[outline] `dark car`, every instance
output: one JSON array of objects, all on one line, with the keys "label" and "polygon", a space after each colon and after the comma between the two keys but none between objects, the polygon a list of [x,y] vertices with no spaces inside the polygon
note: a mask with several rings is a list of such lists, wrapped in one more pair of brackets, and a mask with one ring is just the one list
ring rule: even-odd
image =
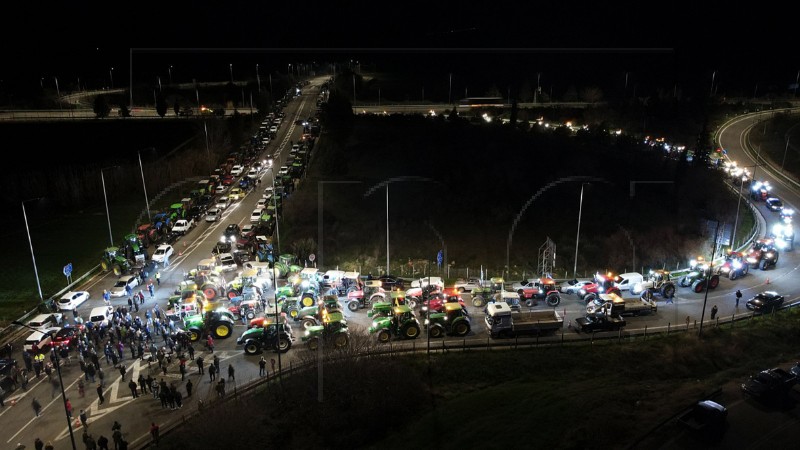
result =
[{"label": "dark car", "polygon": [[772,311],[778,308],[783,304],[784,298],[783,296],[774,291],[766,291],[756,295],[756,296],[746,302],[746,306],[747,308],[756,312],[767,312]]},{"label": "dark car", "polygon": [[766,200],[766,207],[772,211],[781,211],[783,208],[783,204],[781,200],[779,198],[775,197],[771,197]]},{"label": "dark car", "polygon": [[378,278],[382,283],[383,289],[387,290],[391,290],[395,288],[403,290],[404,288],[404,280],[398,277],[391,275],[383,275]]},{"label": "dark car", "polygon": [[241,230],[238,224],[234,223],[232,223],[227,226],[225,230],[224,235],[229,241],[232,236],[234,240],[241,236]]},{"label": "dark car", "polygon": [[744,393],[759,399],[768,399],[777,397],[788,392],[797,383],[797,377],[782,369],[778,368],[766,370],[760,372],[741,385],[741,387]]},{"label": "dark car", "polygon": [[191,207],[188,212],[188,216],[194,220],[197,221],[202,217],[205,211],[205,207],[198,205]]}]

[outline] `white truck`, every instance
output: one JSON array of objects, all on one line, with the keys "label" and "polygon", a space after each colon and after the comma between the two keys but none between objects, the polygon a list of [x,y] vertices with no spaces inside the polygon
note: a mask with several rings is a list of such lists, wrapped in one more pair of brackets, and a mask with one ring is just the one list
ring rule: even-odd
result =
[{"label": "white truck", "polygon": [[183,219],[177,220],[174,224],[172,228],[172,232],[177,234],[184,235],[193,227],[194,223],[193,219]]},{"label": "white truck", "polygon": [[624,299],[615,294],[601,294],[600,296],[588,304],[586,308],[587,314],[592,314],[600,312],[607,312],[613,308],[620,315],[632,315],[637,316],[643,314],[649,314],[657,312],[657,304],[654,300],[642,298],[634,298]]},{"label": "white truck", "polygon": [[563,324],[563,317],[555,310],[549,310],[525,312],[513,312],[508,303],[502,302],[490,303],[487,307],[485,321],[488,329],[492,338],[503,337],[512,337],[530,334],[538,335],[556,331],[562,328]]}]

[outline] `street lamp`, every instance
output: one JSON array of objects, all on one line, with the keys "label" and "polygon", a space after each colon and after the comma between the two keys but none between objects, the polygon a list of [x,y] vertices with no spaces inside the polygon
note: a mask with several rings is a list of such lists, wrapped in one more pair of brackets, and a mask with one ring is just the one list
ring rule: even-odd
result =
[{"label": "street lamp", "polygon": [[590,183],[582,183],[581,188],[579,208],[578,225],[577,230],[576,245],[574,267],[573,272],[573,276],[576,277],[577,268],[578,252],[579,244],[580,230],[582,210],[582,205],[584,189],[585,185]]},{"label": "street lamp", "polygon": [[232,85],[234,81],[233,76],[232,68],[232,64],[233,63],[229,64],[230,75],[231,79],[231,80]]},{"label": "street lamp", "polygon": [[24,219],[30,248],[35,275],[38,291],[40,297],[40,301],[44,302],[43,301],[43,296],[38,275],[38,271],[36,263],[29,229],[25,207],[25,201],[38,200],[42,197],[34,198],[21,201]]},{"label": "street lamp", "polygon": [[261,90],[261,86],[259,70],[259,64],[256,64],[256,72],[258,87],[258,91],[260,94]]},{"label": "street lamp", "polygon": [[785,162],[791,137],[791,135],[787,136],[787,137],[784,155],[783,158],[781,168],[781,173],[783,173]]},{"label": "street lamp", "polygon": [[279,243],[280,239],[279,232],[279,227],[278,214],[276,194],[274,182],[275,175],[274,165],[268,168],[271,173],[271,183],[272,189],[273,205],[275,209],[275,224],[276,244],[276,248],[279,255],[280,253],[280,247]]},{"label": "street lamp", "polygon": [[109,71],[111,86],[112,90],[114,86],[113,79],[113,72],[114,68],[112,66]]},{"label": "street lamp", "polygon": [[101,180],[104,196],[105,206],[107,214],[107,218],[109,231],[110,244],[113,248],[113,237],[111,228],[109,208],[108,206],[106,189],[104,179],[104,170],[119,167],[117,166],[110,166],[101,169]]},{"label": "street lamp", "polygon": [[[72,446],[73,450],[77,450],[71,421],[70,413],[67,407],[67,400],[64,388],[58,352],[53,349],[51,351],[54,356],[55,364],[59,380],[65,415],[67,422]],[[31,327],[18,321],[13,321],[12,324],[24,327],[34,331],[41,331],[41,330]],[[54,338],[52,342],[55,342]]]},{"label": "street lamp", "polygon": [[171,86],[173,82],[172,75],[172,71],[173,67],[171,64],[168,69],[169,73],[170,84]]},{"label": "street lamp", "polygon": [[[149,205],[149,201],[147,196],[145,179],[144,176],[140,150],[137,150],[137,152],[140,168],[141,178],[142,176],[143,189],[146,202],[146,206],[148,217],[148,221],[151,220],[151,215]],[[152,146],[147,149],[154,149]]]}]

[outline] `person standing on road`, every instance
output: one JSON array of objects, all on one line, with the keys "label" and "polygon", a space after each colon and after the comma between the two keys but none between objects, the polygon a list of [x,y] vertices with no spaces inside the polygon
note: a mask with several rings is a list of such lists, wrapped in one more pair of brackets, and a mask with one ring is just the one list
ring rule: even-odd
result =
[{"label": "person standing on road", "polygon": [[41,409],[41,405],[38,400],[34,397],[31,404],[33,409],[35,413],[35,417],[38,418],[40,415]]},{"label": "person standing on road", "polygon": [[204,360],[202,356],[198,356],[197,360],[196,361],[197,367],[198,365],[199,374],[204,374]]},{"label": "person standing on road", "polygon": [[266,376],[266,359],[262,356],[259,362],[259,376]]},{"label": "person standing on road", "polygon": [[96,388],[99,400],[99,405],[102,405],[104,402],[103,388],[102,384],[98,384]]},{"label": "person standing on road", "polygon": [[147,287],[151,298],[154,298],[154,286],[152,282],[152,281],[149,283],[148,283]]},{"label": "person standing on road", "polygon": [[154,445],[157,446],[159,442],[159,426],[157,425],[153,422],[151,422],[150,433],[152,437]]},{"label": "person standing on road", "polygon": [[81,409],[80,412],[79,416],[81,423],[84,428],[88,428],[88,418],[86,413],[85,410]]},{"label": "person standing on road", "polygon": [[232,364],[229,364],[228,371],[228,379],[229,381],[233,380],[235,383],[235,378],[234,374],[235,370]]},{"label": "person standing on road", "polygon": [[214,381],[216,377],[216,366],[212,364],[211,364],[208,369],[209,376],[210,380],[210,382]]},{"label": "person standing on road", "polygon": [[193,385],[190,378],[190,380],[187,381],[186,387],[187,393],[187,397],[191,397]]},{"label": "person standing on road", "polygon": [[157,271],[155,276],[157,285],[160,286],[160,280],[161,276],[160,275],[160,271]]},{"label": "person standing on road", "polygon": [[735,305],[737,309],[739,307],[739,303],[742,296],[743,295],[740,290],[737,290],[735,294],[736,298],[736,302]]},{"label": "person standing on road", "polygon": [[718,311],[718,307],[715,304],[711,310],[711,319],[714,320]]}]

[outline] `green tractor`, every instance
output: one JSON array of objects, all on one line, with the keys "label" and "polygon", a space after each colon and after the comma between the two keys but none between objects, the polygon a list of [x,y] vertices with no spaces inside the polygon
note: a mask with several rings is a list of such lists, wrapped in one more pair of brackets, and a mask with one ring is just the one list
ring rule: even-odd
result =
[{"label": "green tractor", "polygon": [[444,311],[439,313],[431,313],[425,321],[426,328],[430,337],[435,338],[443,337],[446,334],[462,337],[466,336],[471,331],[471,321],[469,316],[464,310],[458,302],[453,303],[446,303],[444,306]]},{"label": "green tractor", "polygon": [[119,276],[128,272],[131,270],[132,266],[129,260],[123,256],[118,247],[109,247],[105,249],[101,255],[101,260],[100,264],[103,271],[106,272],[112,269],[115,275]]},{"label": "green tractor", "polygon": [[174,223],[175,221],[180,219],[184,219],[186,215],[186,211],[183,203],[175,203],[170,205],[168,213],[167,213],[170,219],[170,221]]},{"label": "green tractor", "polygon": [[336,312],[324,315],[323,320],[321,325],[311,326],[305,330],[302,340],[307,343],[309,350],[316,350],[319,346],[321,341],[331,343],[336,348],[345,348],[349,343],[350,337],[346,322],[343,317],[341,312]]},{"label": "green tractor", "polygon": [[191,340],[194,342],[209,334],[218,339],[224,339],[230,337],[233,332],[234,326],[234,322],[229,315],[223,314],[218,311],[209,311],[202,315],[195,315],[184,318],[184,324]]},{"label": "green tractor", "polygon": [[375,319],[383,317],[390,317],[392,313],[392,304],[387,302],[376,302],[372,304],[372,308],[367,312],[367,316],[371,318]]},{"label": "green tractor", "polygon": [[284,313],[293,319],[297,319],[302,308],[301,302],[299,297],[293,296],[284,298],[278,301],[278,307],[279,313]]},{"label": "green tractor", "polygon": [[243,345],[245,354],[250,355],[260,354],[264,348],[272,348],[275,352],[284,353],[288,352],[292,345],[294,338],[290,327],[284,320],[278,323],[267,323],[265,327],[252,328],[245,331],[237,340],[237,345]]},{"label": "green tractor", "polygon": [[124,236],[123,241],[119,248],[122,254],[130,261],[134,261],[136,265],[144,265],[148,257],[148,254],[143,243],[136,234],[132,233]]},{"label": "green tractor", "polygon": [[393,308],[391,317],[379,317],[372,321],[372,325],[369,329],[369,333],[376,333],[378,341],[382,343],[390,342],[392,335],[406,339],[415,339],[419,336],[421,329],[419,322],[410,307],[406,305],[400,305]]},{"label": "green tractor", "polygon": [[680,278],[678,284],[682,287],[691,287],[693,292],[698,293],[705,291],[707,283],[709,289],[714,289],[719,285],[720,279],[719,274],[713,273],[711,267],[701,256],[690,262],[690,272]]},{"label": "green tractor", "polygon": [[308,306],[304,306],[299,310],[298,314],[294,319],[297,321],[302,321],[302,324],[305,329],[319,325],[325,321],[326,316],[337,313],[341,313],[338,302],[338,299],[334,296],[325,296],[322,302],[316,305]]},{"label": "green tractor", "polygon": [[500,277],[492,277],[489,282],[488,286],[475,288],[471,292],[473,306],[477,307],[481,307],[492,301],[491,299],[498,293],[502,293],[503,291],[504,279]]}]

